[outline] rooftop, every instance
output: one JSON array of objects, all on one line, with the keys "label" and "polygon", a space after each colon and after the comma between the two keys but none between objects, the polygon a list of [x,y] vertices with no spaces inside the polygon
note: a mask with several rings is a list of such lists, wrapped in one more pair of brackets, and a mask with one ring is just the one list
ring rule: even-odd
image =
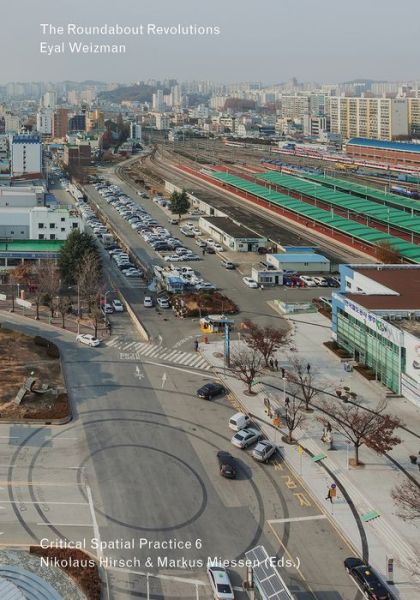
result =
[{"label": "rooftop", "polygon": [[256,233],[244,226],[238,224],[230,219],[226,217],[214,217],[205,216],[200,217],[226,234],[235,238],[262,239]]},{"label": "rooftop", "polygon": [[58,252],[64,243],[64,241],[58,240],[21,240],[17,241],[13,241],[0,243],[0,252]]},{"label": "rooftop", "polygon": [[410,152],[415,152],[420,153],[420,144],[401,142],[384,141],[366,138],[351,138],[347,143],[347,145],[360,145],[369,147],[385,149],[401,151]]},{"label": "rooftop", "polygon": [[420,268],[416,265],[393,266],[381,265],[377,265],[376,268],[355,267],[354,270],[380,284],[387,287],[395,293],[388,294],[346,294],[346,298],[351,299],[367,309],[375,310],[420,310]]},{"label": "rooftop", "polygon": [[292,253],[286,252],[285,253],[275,254],[271,255],[280,262],[301,263],[303,262],[308,263],[329,263],[329,260],[325,257],[321,255],[313,253],[296,252]]}]

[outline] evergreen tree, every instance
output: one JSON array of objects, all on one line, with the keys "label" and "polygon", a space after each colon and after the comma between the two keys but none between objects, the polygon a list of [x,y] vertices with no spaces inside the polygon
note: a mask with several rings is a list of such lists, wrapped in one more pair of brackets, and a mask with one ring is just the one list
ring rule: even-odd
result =
[{"label": "evergreen tree", "polygon": [[[71,285],[75,283],[82,260],[89,253],[98,254],[94,239],[90,234],[80,232],[77,228],[70,234],[61,249],[59,254],[58,265],[62,282],[67,285]],[[98,260],[99,263],[99,255]]]},{"label": "evergreen tree", "polygon": [[181,216],[187,213],[191,205],[185,190],[181,192],[174,191],[171,196],[170,201],[170,209],[173,214],[177,214],[180,220]]}]

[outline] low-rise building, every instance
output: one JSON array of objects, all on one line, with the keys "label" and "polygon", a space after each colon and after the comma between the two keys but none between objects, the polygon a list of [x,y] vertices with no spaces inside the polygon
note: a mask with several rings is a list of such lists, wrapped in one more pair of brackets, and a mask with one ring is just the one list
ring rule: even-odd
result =
[{"label": "low-rise building", "polygon": [[22,186],[16,187],[4,186],[0,186],[0,208],[33,208],[37,206],[44,206],[45,202],[45,189],[41,186]]},{"label": "low-rise building", "polygon": [[42,260],[57,260],[63,241],[56,240],[52,241],[48,240],[20,240],[18,241],[10,241],[0,242],[0,278],[2,271],[7,272],[7,270],[25,263],[38,263]]},{"label": "low-rise building", "polygon": [[88,166],[91,161],[91,148],[90,144],[86,143],[77,143],[79,144],[72,145],[68,144],[64,146],[63,163],[69,167],[73,167]]},{"label": "low-rise building", "polygon": [[397,142],[383,141],[361,138],[353,138],[346,143],[346,154],[351,157],[360,160],[374,161],[391,165],[402,165],[408,167],[420,168],[420,144],[415,143]]},{"label": "low-rise building", "polygon": [[9,240],[65,240],[71,231],[75,229],[83,230],[83,222],[76,209],[60,208],[52,208],[44,206],[26,207],[9,206],[0,208],[0,239]]},{"label": "low-rise building", "polygon": [[226,217],[207,216],[199,218],[199,227],[205,232],[211,235],[214,240],[224,245],[232,251],[241,252],[257,252],[260,248],[264,248],[268,242],[267,238],[259,236],[249,229],[237,223]]},{"label": "low-rise building", "polygon": [[273,266],[275,269],[283,271],[295,271],[301,273],[313,273],[330,272],[330,260],[323,256],[312,252],[283,252],[285,253],[271,254],[266,254],[266,263]]},{"label": "low-rise building", "polygon": [[260,263],[259,264],[252,266],[251,277],[261,285],[264,286],[274,286],[283,284],[283,269],[268,268],[266,264]]},{"label": "low-rise building", "polygon": [[340,265],[341,289],[332,295],[332,336],[339,346],[347,351],[358,364],[368,367],[373,373],[376,380],[381,382],[394,393],[402,395],[420,407],[420,265],[402,265],[364,264],[362,265]]}]

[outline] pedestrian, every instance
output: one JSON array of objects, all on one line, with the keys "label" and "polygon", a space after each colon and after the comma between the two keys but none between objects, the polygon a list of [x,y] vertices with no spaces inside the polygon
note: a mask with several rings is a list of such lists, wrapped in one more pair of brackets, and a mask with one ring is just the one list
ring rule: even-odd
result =
[{"label": "pedestrian", "polygon": [[198,340],[195,340],[194,343],[195,352],[198,352],[199,344]]},{"label": "pedestrian", "polygon": [[311,366],[308,362],[306,369],[308,374],[310,373]]},{"label": "pedestrian", "polygon": [[286,397],[285,400],[285,404],[286,408],[288,408],[290,404],[290,401],[289,397]]},{"label": "pedestrian", "polygon": [[332,427],[330,422],[328,420],[327,422],[327,426],[326,428],[327,432],[331,433],[332,431]]},{"label": "pedestrian", "polygon": [[262,283],[260,286],[260,290],[264,290],[264,286]]},{"label": "pedestrian", "polygon": [[279,371],[279,365],[277,357],[274,361],[274,363],[276,371]]},{"label": "pedestrian", "polygon": [[206,252],[205,248],[203,248],[202,251],[202,255],[204,256]]},{"label": "pedestrian", "polygon": [[331,504],[333,503],[333,498],[337,497],[336,496],[336,485],[334,482],[328,489],[327,497],[324,499],[329,500],[330,500]]},{"label": "pedestrian", "polygon": [[273,370],[274,368],[274,364],[273,359],[270,359],[269,362],[270,369]]}]

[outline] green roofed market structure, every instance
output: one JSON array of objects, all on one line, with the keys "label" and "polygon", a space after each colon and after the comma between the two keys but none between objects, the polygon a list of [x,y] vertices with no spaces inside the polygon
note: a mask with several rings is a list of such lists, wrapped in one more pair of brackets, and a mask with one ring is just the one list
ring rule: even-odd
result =
[{"label": "green roofed market structure", "polygon": [[[319,185],[307,182],[297,177],[283,176],[279,173],[258,174],[258,179],[254,176],[239,176],[226,172],[206,169],[201,172],[203,177],[221,187],[274,212],[296,221],[307,228],[312,227],[315,232],[325,235],[368,254],[375,255],[377,243],[388,242],[404,261],[420,264],[420,246],[414,242],[420,239],[420,217],[409,215],[402,210],[397,210],[398,216],[392,207],[387,208],[374,203],[364,211],[360,205],[353,205],[351,196],[344,194],[345,199]],[[281,179],[282,187],[287,193],[277,191],[275,179],[271,183],[269,175],[289,178]],[[355,204],[359,201],[354,199]]]}]

